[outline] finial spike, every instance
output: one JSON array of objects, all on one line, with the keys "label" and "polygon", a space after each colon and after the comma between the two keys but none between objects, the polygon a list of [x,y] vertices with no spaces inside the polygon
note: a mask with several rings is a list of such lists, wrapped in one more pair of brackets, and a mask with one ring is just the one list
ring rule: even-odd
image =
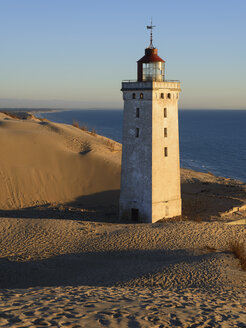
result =
[{"label": "finial spike", "polygon": [[152,31],[155,26],[152,25],[152,16],[151,18],[151,25],[147,25],[147,29],[148,29],[152,30],[150,32],[150,44],[148,48],[149,48],[153,49],[154,47],[152,41],[153,43]]}]

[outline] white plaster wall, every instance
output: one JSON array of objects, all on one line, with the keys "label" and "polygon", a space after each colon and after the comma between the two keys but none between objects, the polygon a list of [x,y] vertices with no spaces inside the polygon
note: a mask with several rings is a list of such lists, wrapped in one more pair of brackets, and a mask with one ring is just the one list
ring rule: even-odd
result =
[{"label": "white plaster wall", "polygon": [[[164,217],[171,217],[181,215],[181,210],[180,177],[179,143],[178,118],[178,97],[179,89],[175,88],[164,88],[156,87],[153,91],[152,134],[152,223]],[[168,156],[164,157],[164,147],[168,147]],[[167,108],[167,118],[164,117],[164,108]],[[167,137],[164,137],[164,128],[167,127]],[[166,96],[171,93],[171,100]],[[164,100],[160,96],[162,92],[164,95]]]},{"label": "white plaster wall", "polygon": [[[120,216],[130,218],[131,214],[131,208],[135,208],[139,209],[140,220],[144,222],[154,222],[162,218],[166,218],[181,215],[180,178],[179,147],[178,124],[178,96],[180,89],[180,84],[176,82],[123,82],[124,115],[123,116],[123,138],[122,161],[120,202]],[[164,147],[168,147],[168,157],[164,157]],[[164,127],[167,127],[168,136],[164,139]],[[139,138],[135,137],[136,128],[139,128]],[[136,116],[136,109],[138,106],[140,114],[138,119]],[[167,107],[167,118],[164,118],[164,108]],[[144,93],[144,99],[140,99],[140,93]],[[159,98],[161,93],[164,93],[164,99]],[[132,99],[133,91],[136,95],[136,99]],[[171,99],[166,98],[169,92],[171,95]]]},{"label": "white plaster wall", "polygon": [[[152,90],[131,91],[123,91],[124,104],[123,127],[123,137],[122,160],[121,182],[120,203],[120,216],[130,217],[131,208],[138,208],[139,212],[140,220],[150,222],[152,213],[152,195],[151,186],[152,182],[151,177],[152,173],[151,172],[152,158],[151,154],[152,148]],[[139,108],[139,118],[136,117],[136,108]],[[139,128],[139,138],[136,137],[136,128]],[[132,99],[132,94],[134,91],[136,95],[136,99]],[[141,91],[144,95],[144,99],[140,99],[140,95]]]}]

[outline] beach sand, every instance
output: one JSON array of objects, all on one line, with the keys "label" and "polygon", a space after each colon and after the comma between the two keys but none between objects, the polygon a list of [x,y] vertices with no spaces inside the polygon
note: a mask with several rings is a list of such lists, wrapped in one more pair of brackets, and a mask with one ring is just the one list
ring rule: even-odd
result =
[{"label": "beach sand", "polygon": [[246,273],[232,251],[232,245],[238,241],[246,247],[246,225],[242,223],[246,216],[246,186],[242,182],[183,169],[181,173],[182,182],[183,218],[163,220],[153,224],[134,224],[118,220],[118,203],[120,180],[121,145],[106,138],[83,131],[73,126],[42,121],[32,117],[22,120],[0,113],[0,261],[0,326],[27,327],[41,327],[45,326],[64,327],[246,327]]}]

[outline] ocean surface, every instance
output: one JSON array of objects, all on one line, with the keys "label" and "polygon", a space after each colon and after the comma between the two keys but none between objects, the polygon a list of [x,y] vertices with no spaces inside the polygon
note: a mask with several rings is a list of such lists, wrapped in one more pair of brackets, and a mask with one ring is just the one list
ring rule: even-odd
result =
[{"label": "ocean surface", "polygon": [[[188,168],[198,171],[205,172],[210,172],[216,175],[240,180],[246,182],[246,110],[179,110],[180,151],[181,167]],[[48,119],[54,122],[71,124],[75,121],[87,125],[89,129],[95,129],[97,133],[103,135],[119,142],[122,142],[122,126],[123,110],[113,110],[91,109],[89,110],[73,110],[50,112],[40,113],[36,115]]]}]

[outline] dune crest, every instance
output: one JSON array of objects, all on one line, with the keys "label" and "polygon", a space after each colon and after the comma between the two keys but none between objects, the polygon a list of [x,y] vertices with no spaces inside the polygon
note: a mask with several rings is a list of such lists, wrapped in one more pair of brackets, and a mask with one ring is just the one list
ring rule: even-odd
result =
[{"label": "dune crest", "polygon": [[[48,122],[42,122],[37,119],[22,120],[9,117],[5,114],[0,113],[0,147],[1,151],[0,164],[0,209],[17,209],[46,204],[66,203],[73,202],[84,196],[96,194],[101,192],[119,189],[120,179],[120,155],[121,145],[113,141],[116,151],[111,151],[107,145],[107,138],[92,135],[73,126]],[[110,204],[110,199],[104,198],[104,205]]]}]

